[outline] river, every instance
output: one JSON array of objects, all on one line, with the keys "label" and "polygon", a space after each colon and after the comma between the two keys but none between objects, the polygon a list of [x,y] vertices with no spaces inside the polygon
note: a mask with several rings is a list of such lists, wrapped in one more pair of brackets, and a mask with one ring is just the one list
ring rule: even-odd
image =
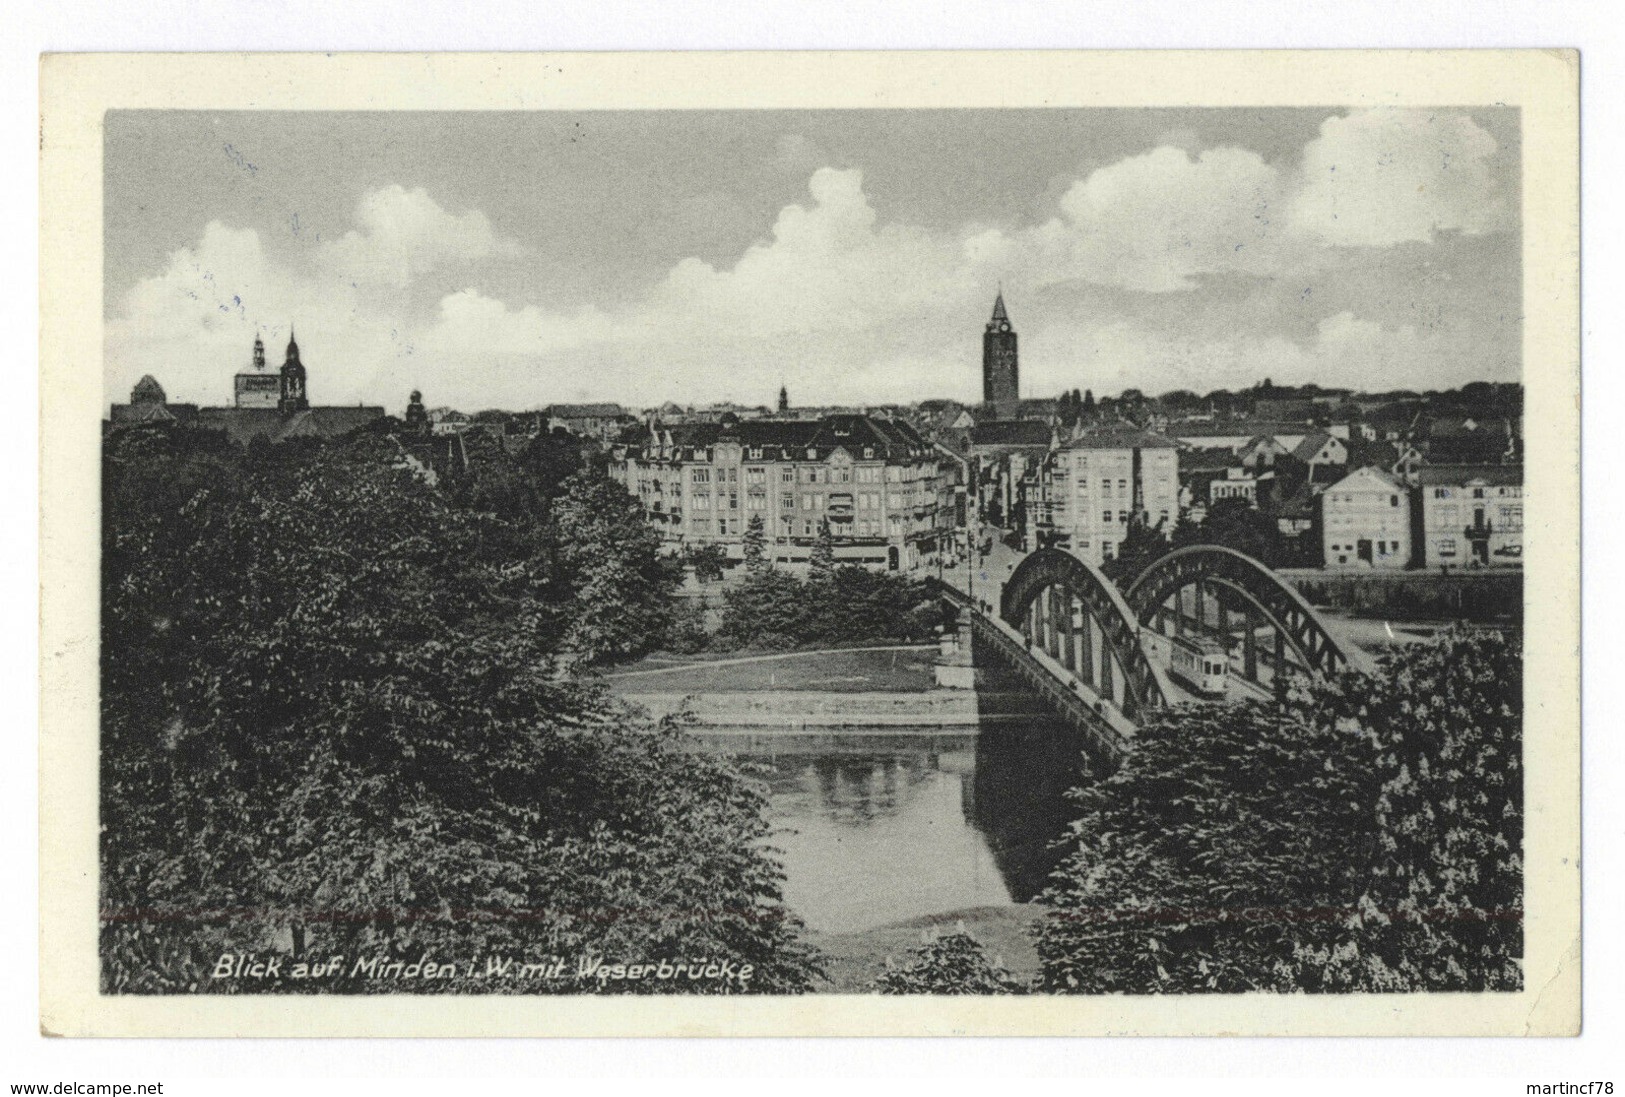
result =
[{"label": "river", "polygon": [[700,750],[732,754],[768,785],[774,836],[786,873],[785,900],[817,933],[852,933],[928,915],[1028,902],[1039,892],[1058,855],[1052,844],[1077,812],[1064,796],[1066,789],[1088,782],[1091,767],[1075,737],[1060,726],[1037,718],[1029,725],[994,724],[981,732],[956,733],[935,729],[843,729],[825,733],[741,728],[697,733]]}]

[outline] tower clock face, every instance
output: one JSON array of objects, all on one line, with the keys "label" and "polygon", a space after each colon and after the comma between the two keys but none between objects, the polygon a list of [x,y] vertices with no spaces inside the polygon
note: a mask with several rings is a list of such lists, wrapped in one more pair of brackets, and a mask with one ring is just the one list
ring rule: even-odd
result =
[{"label": "tower clock face", "polygon": [[1006,333],[1010,331],[1012,326],[1007,322],[1000,322],[998,329],[1001,333]]}]

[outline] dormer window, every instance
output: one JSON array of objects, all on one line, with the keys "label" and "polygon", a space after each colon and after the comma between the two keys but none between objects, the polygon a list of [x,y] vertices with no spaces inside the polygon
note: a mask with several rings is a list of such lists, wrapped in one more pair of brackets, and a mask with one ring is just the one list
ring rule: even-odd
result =
[{"label": "dormer window", "polygon": [[864,458],[869,459],[874,457],[874,451],[873,447],[866,447],[863,452]]}]

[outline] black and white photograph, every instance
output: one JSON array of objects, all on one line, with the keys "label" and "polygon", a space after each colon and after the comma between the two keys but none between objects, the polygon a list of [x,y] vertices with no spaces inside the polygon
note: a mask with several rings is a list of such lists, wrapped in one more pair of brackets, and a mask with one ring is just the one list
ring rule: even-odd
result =
[{"label": "black and white photograph", "polygon": [[[99,241],[99,360],[73,363],[75,383],[101,394],[79,463],[94,479],[94,797],[94,998],[128,1011],[149,1002],[311,999],[362,1015],[372,999],[536,1000],[761,998],[864,1000],[906,1031],[909,1002],[1057,1010],[1033,1031],[1090,1031],[1119,1004],[1184,999],[1351,1003],[1520,1002],[1553,979],[1559,924],[1575,915],[1576,866],[1556,862],[1577,796],[1578,727],[1555,708],[1532,753],[1531,689],[1564,687],[1578,665],[1526,682],[1531,652],[1576,628],[1575,479],[1535,410],[1578,393],[1573,360],[1531,359],[1530,268],[1532,114],[1510,89],[1495,101],[812,107],[413,109],[110,106],[99,118]],[[1534,1027],[1559,1033],[1579,1024],[1562,991]],[[1432,1031],[1502,1031],[1447,1012]],[[1535,871],[1560,901],[1532,898]]]}]

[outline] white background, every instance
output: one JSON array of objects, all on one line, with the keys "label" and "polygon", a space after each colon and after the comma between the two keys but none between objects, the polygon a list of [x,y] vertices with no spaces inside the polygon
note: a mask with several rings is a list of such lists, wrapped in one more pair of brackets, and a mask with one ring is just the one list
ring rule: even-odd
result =
[{"label": "white background", "polygon": [[[1622,48],[1617,7],[1603,3],[1427,3],[1305,0],[978,4],[954,0],[896,0],[874,4],[771,1],[702,3],[515,0],[480,4],[390,0],[63,2],[27,1],[3,17],[4,208],[9,220],[0,316],[9,428],[0,434],[0,485],[11,520],[0,526],[0,573],[7,617],[0,668],[15,714],[0,746],[0,833],[5,835],[8,902],[0,906],[0,1094],[16,1082],[163,1082],[172,1094],[543,1092],[556,1077],[850,1076],[923,1075],[945,1079],[1080,1075],[1091,1092],[1363,1092],[1521,1094],[1528,1082],[1608,1080],[1625,1087],[1619,927],[1624,922],[1621,712],[1612,684],[1623,651],[1608,615],[1623,607],[1614,550],[1625,534],[1609,482],[1621,465],[1618,252],[1625,235],[1618,189]],[[42,1039],[37,1028],[36,578],[37,574],[37,64],[40,51],[137,50],[377,50],[1355,47],[1464,47],[1577,47],[1582,50],[1586,592],[1585,815],[1585,1034],[1577,1040],[603,1041],[254,1041],[67,1041]]]}]

